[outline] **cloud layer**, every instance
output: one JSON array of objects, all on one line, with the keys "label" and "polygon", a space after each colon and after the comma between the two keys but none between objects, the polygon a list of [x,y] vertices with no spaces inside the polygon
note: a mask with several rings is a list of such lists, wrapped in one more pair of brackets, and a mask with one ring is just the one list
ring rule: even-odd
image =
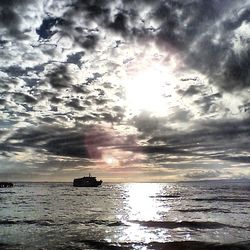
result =
[{"label": "cloud layer", "polygon": [[235,1],[225,0],[198,1],[194,0],[182,1],[178,0],[164,1],[83,1],[77,0],[59,1],[0,1],[0,79],[1,83],[0,102],[1,117],[0,128],[0,141],[2,166],[8,166],[0,168],[1,175],[22,180],[24,173],[30,173],[30,179],[57,178],[66,178],[69,172],[78,174],[90,169],[110,179],[135,173],[146,180],[155,179],[155,171],[161,180],[176,179],[229,178],[235,176],[249,176],[249,131],[250,51],[249,42],[250,2],[246,0]]}]

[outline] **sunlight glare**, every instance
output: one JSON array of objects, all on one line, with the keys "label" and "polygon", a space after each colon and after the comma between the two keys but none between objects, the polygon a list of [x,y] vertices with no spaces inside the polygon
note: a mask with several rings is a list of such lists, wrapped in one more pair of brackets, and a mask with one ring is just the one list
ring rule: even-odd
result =
[{"label": "sunlight glare", "polygon": [[[128,226],[123,229],[122,233],[119,237],[119,241],[132,242],[143,242],[148,243],[154,241],[160,242],[166,238],[170,239],[171,235],[166,231],[161,230],[163,229],[155,229],[151,230],[147,229],[139,224],[139,222],[148,221],[162,221],[162,215],[161,213],[162,209],[162,204],[157,198],[158,195],[162,194],[163,190],[163,186],[157,183],[153,184],[154,183],[132,183],[130,184],[126,184],[125,189],[127,196],[124,202],[124,211],[127,216],[125,219]],[[164,215],[167,211],[165,209]]]},{"label": "sunlight glare", "polygon": [[128,196],[128,202],[127,207],[129,210],[129,214],[130,220],[155,220],[160,219],[159,210],[158,204],[154,197],[155,197],[160,193],[162,188],[161,185],[157,184],[137,183],[139,184],[136,183],[132,184],[128,184],[127,188]]},{"label": "sunlight glare", "polygon": [[174,78],[167,68],[161,65],[156,65],[151,67],[147,68],[140,72],[138,72],[127,78],[124,83],[125,91],[127,106],[130,112],[134,114],[138,114],[142,111],[146,111],[153,112],[160,115],[166,112],[166,106],[167,101],[166,97],[170,96],[174,92],[172,84]]},{"label": "sunlight glare", "polygon": [[109,165],[116,165],[117,163],[117,158],[116,160],[113,156],[109,155],[107,155],[103,157],[104,162]]}]

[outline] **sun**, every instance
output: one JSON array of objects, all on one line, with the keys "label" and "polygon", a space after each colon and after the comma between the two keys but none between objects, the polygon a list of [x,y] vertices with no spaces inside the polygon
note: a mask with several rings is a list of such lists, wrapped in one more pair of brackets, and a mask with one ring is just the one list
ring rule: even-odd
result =
[{"label": "sun", "polygon": [[171,89],[171,83],[174,79],[172,74],[167,69],[167,68],[161,65],[154,65],[137,72],[127,77],[127,78],[124,82],[126,105],[129,112],[133,114],[137,114],[143,111],[148,111],[160,115],[165,113],[168,101],[168,97],[172,97],[173,89]]},{"label": "sun", "polygon": [[114,161],[113,157],[107,157],[105,160],[105,161],[108,165],[112,165]]},{"label": "sun", "polygon": [[118,159],[111,155],[104,155],[103,157],[103,161],[109,166],[114,167],[119,165],[119,163]]}]

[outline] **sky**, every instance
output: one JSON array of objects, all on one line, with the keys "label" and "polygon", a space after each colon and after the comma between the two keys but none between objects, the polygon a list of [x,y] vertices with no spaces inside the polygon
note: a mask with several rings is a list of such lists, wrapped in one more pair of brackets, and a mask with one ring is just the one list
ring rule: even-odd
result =
[{"label": "sky", "polygon": [[0,0],[0,179],[19,181],[71,181],[75,178],[91,173],[104,181],[145,182],[160,182],[190,180],[243,178],[250,178],[250,0],[244,0],[44,0]]}]

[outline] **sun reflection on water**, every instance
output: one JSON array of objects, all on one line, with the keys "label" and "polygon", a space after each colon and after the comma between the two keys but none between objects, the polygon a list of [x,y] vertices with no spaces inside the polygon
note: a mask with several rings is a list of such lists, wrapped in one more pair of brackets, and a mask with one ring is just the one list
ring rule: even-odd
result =
[{"label": "sun reflection on water", "polygon": [[164,192],[162,184],[132,183],[134,184],[125,184],[124,190],[126,195],[124,201],[123,209],[125,217],[124,217],[126,226],[122,230],[118,238],[119,242],[141,242],[148,243],[154,241],[158,241],[158,242],[171,240],[171,236],[167,230],[163,230],[160,228],[149,228],[144,226],[139,223],[141,222],[148,221],[161,221],[163,214],[166,213],[170,209],[167,203],[163,205],[161,200],[157,198]]},{"label": "sun reflection on water", "polygon": [[162,191],[162,186],[158,184],[150,184],[150,185],[146,183],[136,183],[132,184],[128,184],[124,187],[127,193],[127,197],[124,208],[125,208],[126,212],[127,212],[128,220],[138,220],[142,221],[155,220],[160,220],[160,211],[159,205],[160,205],[156,198]]}]

